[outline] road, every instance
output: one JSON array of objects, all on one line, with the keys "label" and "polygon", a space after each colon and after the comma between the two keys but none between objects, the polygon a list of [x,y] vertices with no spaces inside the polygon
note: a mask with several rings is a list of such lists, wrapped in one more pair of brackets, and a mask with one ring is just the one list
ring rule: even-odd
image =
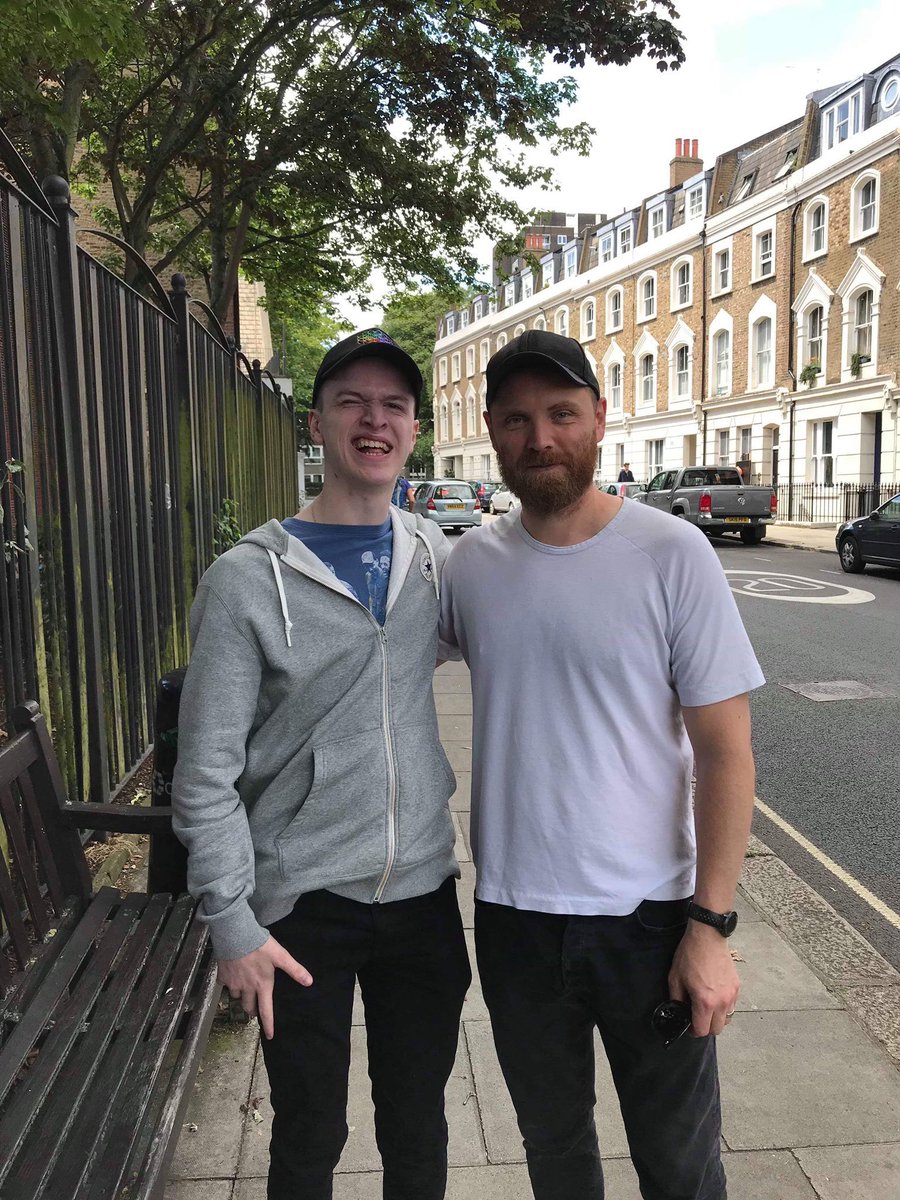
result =
[{"label": "road", "polygon": [[[900,970],[900,571],[870,567],[862,576],[845,576],[835,555],[764,544],[751,548],[719,538],[713,543],[737,596],[738,605],[768,681],[752,697],[759,806],[753,830]],[[818,702],[786,687],[852,681],[881,697]]]},{"label": "road", "polygon": [[[836,556],[763,544],[759,548],[731,547],[722,540],[714,544],[738,599],[738,604],[768,681],[752,698],[758,798],[792,830],[786,831],[759,810],[755,817],[755,831],[896,966],[900,968],[900,680],[900,572],[872,567],[860,576],[847,576],[840,570]],[[880,697],[818,702],[785,686],[853,680]],[[891,911],[897,922],[863,897],[866,890]],[[811,851],[803,848],[795,834],[811,842]]]}]

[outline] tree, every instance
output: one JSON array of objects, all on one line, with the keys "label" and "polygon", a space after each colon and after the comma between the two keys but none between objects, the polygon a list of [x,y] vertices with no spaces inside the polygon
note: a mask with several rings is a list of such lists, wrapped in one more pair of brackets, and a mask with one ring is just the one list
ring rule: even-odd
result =
[{"label": "tree", "polygon": [[507,196],[527,182],[549,181],[551,172],[528,167],[520,151],[545,138],[551,158],[558,149],[587,149],[589,128],[565,125],[559,114],[577,93],[572,77],[549,81],[541,74],[546,57],[575,68],[587,60],[622,63],[646,53],[662,69],[679,66],[684,57],[671,0],[565,1],[560,9],[535,11],[529,0],[376,0],[270,0],[264,8],[255,0],[143,0],[134,9],[128,48],[105,44],[73,73],[31,60],[30,77],[38,91],[47,70],[42,112],[5,88],[0,100],[32,147],[48,144],[47,129],[55,130],[59,171],[68,171],[76,137],[85,148],[77,169],[88,187],[111,181],[114,202],[98,215],[163,273],[175,264],[207,278],[212,306],[223,317],[232,298],[239,264],[254,278],[286,277],[305,302],[362,285],[376,263],[396,287],[417,276],[444,286],[473,280],[478,267],[470,248],[478,231],[497,239],[506,227],[525,224],[526,214]]}]

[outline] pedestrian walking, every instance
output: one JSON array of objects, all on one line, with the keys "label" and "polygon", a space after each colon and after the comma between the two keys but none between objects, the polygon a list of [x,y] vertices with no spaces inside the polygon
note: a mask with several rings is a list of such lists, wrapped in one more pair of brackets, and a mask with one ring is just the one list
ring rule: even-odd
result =
[{"label": "pedestrian walking", "polygon": [[[604,433],[605,401],[580,343],[548,332],[528,330],[495,354],[487,367],[487,423],[505,482],[521,499],[521,508],[461,540],[444,569],[441,657],[463,657],[471,669],[473,701],[472,845],[477,870],[476,941],[479,970],[503,1074],[515,1105],[536,1200],[587,1200],[604,1194],[594,1117],[593,1033],[598,1029],[611,1069],[642,1194],[650,1200],[725,1200],[715,1042],[733,1015],[740,985],[726,939],[736,924],[733,901],[750,825],[755,785],[747,692],[764,682],[725,578],[708,540],[689,524],[593,488],[596,448]],[[692,765],[697,775],[692,809]]]},{"label": "pedestrian walking", "polygon": [[218,559],[201,579],[191,616],[193,651],[180,707],[179,752],[173,791],[176,831],[189,850],[189,885],[209,926],[222,981],[260,1023],[274,1112],[267,1196],[271,1200],[331,1200],[333,1174],[348,1135],[346,1116],[352,1006],[357,980],[363,996],[377,1140],[383,1163],[385,1200],[441,1200],[445,1193],[448,1149],[443,1094],[456,1054],[460,1013],[470,974],[456,894],[455,832],[447,805],[455,779],[440,743],[430,681],[436,660],[440,578],[448,543],[435,525],[390,505],[395,480],[415,441],[423,379],[414,361],[382,330],[365,330],[341,341],[324,356],[315,378],[309,424],[312,441],[324,447],[325,477],[321,494],[295,517],[267,522]]},{"label": "pedestrian walking", "polygon": [[630,464],[626,462],[620,470],[617,478],[617,482],[634,482],[634,475],[630,468]]}]

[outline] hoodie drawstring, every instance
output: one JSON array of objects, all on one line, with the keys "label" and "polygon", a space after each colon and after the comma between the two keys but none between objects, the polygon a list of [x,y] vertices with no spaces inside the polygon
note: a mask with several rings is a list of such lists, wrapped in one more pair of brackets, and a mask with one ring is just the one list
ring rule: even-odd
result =
[{"label": "hoodie drawstring", "polygon": [[288,647],[292,647],[291,636],[292,623],[289,616],[283,581],[278,558],[271,549],[266,549],[270,559],[279,595],[284,622],[285,637]]}]

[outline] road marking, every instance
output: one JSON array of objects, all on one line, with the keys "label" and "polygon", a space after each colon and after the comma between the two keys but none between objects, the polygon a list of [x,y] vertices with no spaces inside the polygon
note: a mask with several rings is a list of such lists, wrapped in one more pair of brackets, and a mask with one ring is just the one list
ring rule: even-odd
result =
[{"label": "road marking", "polygon": [[894,927],[900,930],[900,915],[888,906],[811,842],[778,814],[757,797],[754,805],[774,824],[795,841],[814,858],[817,862],[828,870],[846,886]]},{"label": "road marking", "polygon": [[822,571],[824,573],[829,573],[838,576],[842,576],[843,572],[831,569],[823,568]]},{"label": "road marking", "polygon": [[755,596],[766,599],[808,603],[849,605],[873,602],[876,598],[872,592],[788,573],[725,569],[725,573],[732,591],[737,594]]}]

